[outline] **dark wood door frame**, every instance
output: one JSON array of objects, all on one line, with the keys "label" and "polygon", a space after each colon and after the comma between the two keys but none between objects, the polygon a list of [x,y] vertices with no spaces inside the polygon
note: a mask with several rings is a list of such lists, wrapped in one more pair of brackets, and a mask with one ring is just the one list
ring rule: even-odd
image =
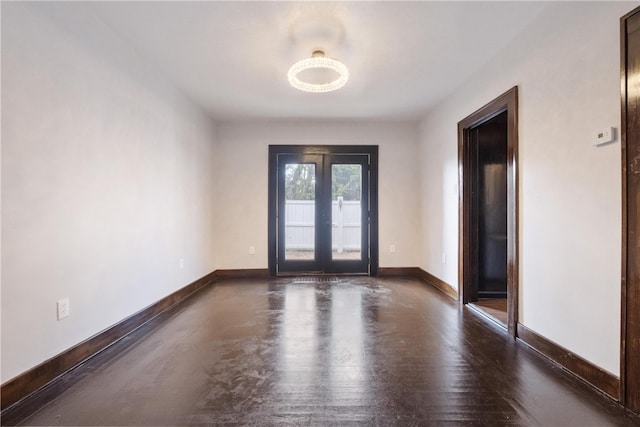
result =
[{"label": "dark wood door frame", "polygon": [[269,145],[268,204],[268,262],[270,275],[274,277],[278,275],[277,267],[278,237],[277,221],[278,209],[277,203],[278,199],[278,166],[278,156],[290,154],[305,155],[369,155],[369,171],[368,225],[369,233],[368,239],[369,275],[377,277],[379,260],[378,236],[378,146],[360,145]]},{"label": "dark wood door frame", "polygon": [[628,81],[640,75],[639,53],[640,47],[640,7],[621,18],[621,142],[622,164],[622,262],[621,293],[622,297],[621,312],[621,344],[620,397],[623,404],[636,413],[640,413],[640,250],[637,243],[640,238],[640,89]]},{"label": "dark wood door frame", "polygon": [[460,300],[462,304],[470,303],[472,292],[472,249],[469,237],[471,226],[471,176],[469,172],[471,164],[470,149],[470,131],[475,127],[503,112],[507,111],[507,250],[507,312],[508,316],[507,329],[509,334],[515,337],[517,332],[518,308],[518,197],[517,183],[518,113],[518,89],[516,85],[511,89],[467,117],[458,123],[458,150],[459,212],[459,274]]}]

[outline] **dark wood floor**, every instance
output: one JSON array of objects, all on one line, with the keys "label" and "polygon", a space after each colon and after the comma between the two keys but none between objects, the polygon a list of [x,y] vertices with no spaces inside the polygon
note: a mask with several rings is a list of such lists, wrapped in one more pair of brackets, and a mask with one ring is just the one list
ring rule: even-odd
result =
[{"label": "dark wood floor", "polygon": [[415,426],[420,425],[509,425],[576,426],[639,425],[639,419],[512,339],[498,327],[434,289],[416,280],[356,278],[334,282],[308,283],[287,279],[268,281],[224,281],[203,290],[194,297],[67,376],[57,390],[66,389],[24,421],[24,425],[381,425]]},{"label": "dark wood floor", "polygon": [[486,299],[481,299],[471,304],[475,307],[492,318],[495,321],[499,323],[506,328],[508,323],[507,308],[507,298],[496,298],[488,299],[484,298]]}]

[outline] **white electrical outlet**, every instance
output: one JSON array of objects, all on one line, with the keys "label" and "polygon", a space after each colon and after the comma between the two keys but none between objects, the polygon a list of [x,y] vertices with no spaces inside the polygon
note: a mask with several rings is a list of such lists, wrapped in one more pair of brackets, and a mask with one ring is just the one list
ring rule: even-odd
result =
[{"label": "white electrical outlet", "polygon": [[182,269],[184,268],[184,259],[182,258],[180,258],[179,263],[179,268]]},{"label": "white electrical outlet", "polygon": [[394,253],[396,252],[396,248],[395,244],[391,244],[389,247],[389,251],[390,253]]},{"label": "white electrical outlet", "polygon": [[445,264],[446,264],[447,260],[446,262],[446,253],[442,253],[442,263]]},{"label": "white electrical outlet", "polygon": [[254,246],[250,246],[249,249],[249,253],[250,255],[254,255],[255,253],[255,248]]},{"label": "white electrical outlet", "polygon": [[69,298],[63,298],[65,299],[58,300],[57,303],[57,320],[61,320],[69,316],[70,314],[70,309]]}]

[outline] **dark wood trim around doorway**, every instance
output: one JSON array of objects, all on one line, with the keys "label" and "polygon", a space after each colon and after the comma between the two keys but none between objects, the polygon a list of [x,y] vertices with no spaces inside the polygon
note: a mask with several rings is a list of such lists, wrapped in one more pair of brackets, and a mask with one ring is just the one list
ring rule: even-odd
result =
[{"label": "dark wood trim around doorway", "polygon": [[622,219],[621,338],[620,398],[622,403],[635,413],[640,413],[640,329],[640,248],[637,244],[640,234],[640,117],[638,113],[640,106],[640,90],[629,82],[630,76],[640,75],[640,66],[638,59],[640,55],[640,7],[621,18],[620,25],[621,37],[621,132],[622,174]]},{"label": "dark wood trim around doorway", "polygon": [[517,177],[518,137],[518,88],[515,86],[458,123],[459,216],[459,277],[461,302],[465,304],[470,302],[472,292],[471,287],[472,267],[471,262],[473,249],[468,235],[471,228],[471,178],[468,172],[470,168],[469,142],[471,129],[506,111],[507,115],[507,292],[507,310],[508,318],[507,327],[509,334],[515,337],[517,333],[518,307],[518,200]]}]

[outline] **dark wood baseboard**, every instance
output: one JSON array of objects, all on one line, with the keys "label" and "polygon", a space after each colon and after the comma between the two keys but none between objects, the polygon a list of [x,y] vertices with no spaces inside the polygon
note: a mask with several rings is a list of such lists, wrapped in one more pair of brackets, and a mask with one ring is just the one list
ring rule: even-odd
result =
[{"label": "dark wood baseboard", "polygon": [[517,326],[517,339],[572,374],[618,401],[620,397],[620,379],[612,374],[594,365],[590,362],[518,323]]},{"label": "dark wood baseboard", "polygon": [[421,280],[427,283],[441,291],[452,298],[458,300],[458,291],[449,284],[418,267],[387,267],[385,268],[379,268],[378,273],[378,277],[409,277]]},{"label": "dark wood baseboard", "polygon": [[270,277],[269,270],[266,268],[262,269],[231,269],[215,270],[213,274],[213,280],[234,279],[266,279]]},{"label": "dark wood baseboard", "polygon": [[450,285],[442,280],[436,277],[424,270],[418,268],[420,276],[419,277],[423,280],[440,290],[452,298],[458,301],[458,291]]},{"label": "dark wood baseboard", "polygon": [[57,355],[2,385],[0,389],[2,410],[0,418],[15,405],[19,405],[20,401],[39,390],[65,373],[73,369],[92,357],[103,351],[154,318],[164,311],[182,301],[205,286],[211,283],[220,276],[213,272],[176,291],[146,308],[132,315],[109,328]]}]

